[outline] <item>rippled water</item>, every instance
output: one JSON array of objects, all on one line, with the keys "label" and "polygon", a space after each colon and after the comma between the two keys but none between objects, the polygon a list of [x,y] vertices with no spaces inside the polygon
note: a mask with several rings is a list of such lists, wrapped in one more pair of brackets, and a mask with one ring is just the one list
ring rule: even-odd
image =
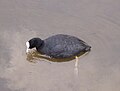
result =
[{"label": "rippled water", "polygon": [[[88,0],[68,0],[64,1],[58,0],[25,0],[23,1],[11,0],[11,3],[7,0],[0,0],[0,60],[0,88],[3,91],[114,91],[120,91],[120,75],[119,71],[120,67],[120,41],[119,43],[120,35],[120,11],[119,13],[120,5],[120,1],[102,0],[101,1],[95,0],[90,1]],[[71,59],[71,61],[63,62],[54,62],[44,58],[38,58],[33,60],[36,62],[29,62],[30,56],[28,57],[25,52],[26,50],[25,42],[34,37],[41,37],[39,38],[44,39],[50,36],[58,33],[69,34],[77,37],[83,40],[92,46],[92,50],[89,54],[80,56],[78,63],[78,75],[75,75],[74,71],[75,67],[75,59]]]}]

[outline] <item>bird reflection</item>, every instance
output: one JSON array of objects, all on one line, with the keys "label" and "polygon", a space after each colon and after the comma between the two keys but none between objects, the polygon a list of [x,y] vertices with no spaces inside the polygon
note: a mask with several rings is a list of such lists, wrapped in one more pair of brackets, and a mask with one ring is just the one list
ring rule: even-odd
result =
[{"label": "bird reflection", "polygon": [[[33,50],[28,53],[27,54],[27,59],[26,57],[27,61],[35,63],[37,59],[37,62],[39,60],[40,61],[44,61],[42,60],[40,59],[44,59],[52,62],[65,62],[70,61],[76,58],[75,57],[75,56],[68,58],[58,58],[60,59],[56,58],[52,58],[48,56],[40,54],[40,53],[35,50]],[[82,52],[78,55],[76,56],[78,57],[84,54],[84,52]]]}]

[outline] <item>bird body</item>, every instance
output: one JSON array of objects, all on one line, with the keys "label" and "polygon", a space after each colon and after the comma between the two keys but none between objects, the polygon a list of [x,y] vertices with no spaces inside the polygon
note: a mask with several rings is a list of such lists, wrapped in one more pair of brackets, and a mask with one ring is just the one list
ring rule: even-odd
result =
[{"label": "bird body", "polygon": [[90,46],[86,43],[78,38],[74,37],[75,36],[61,34],[57,34],[57,35],[52,36],[44,40],[42,40],[39,38],[34,38],[28,41],[27,43],[29,44],[29,48],[32,49],[30,48],[36,47],[37,51],[41,53],[42,54],[44,54],[53,58],[66,58],[78,55],[79,54],[82,52],[85,52],[90,51],[91,47],[92,46]]}]

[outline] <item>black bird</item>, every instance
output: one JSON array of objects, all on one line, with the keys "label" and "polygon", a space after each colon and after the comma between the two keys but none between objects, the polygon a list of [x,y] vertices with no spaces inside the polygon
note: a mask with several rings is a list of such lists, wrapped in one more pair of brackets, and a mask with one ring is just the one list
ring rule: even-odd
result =
[{"label": "black bird", "polygon": [[43,40],[39,38],[33,38],[26,42],[27,49],[26,52],[30,51],[29,50],[29,49],[36,48],[36,50],[42,54],[49,56],[53,58],[68,58],[74,56],[76,56],[82,52],[87,52],[91,50],[91,46],[90,46],[86,43],[78,38],[75,37],[70,35],[61,34],[57,34],[57,35],[52,36],[44,40]]}]

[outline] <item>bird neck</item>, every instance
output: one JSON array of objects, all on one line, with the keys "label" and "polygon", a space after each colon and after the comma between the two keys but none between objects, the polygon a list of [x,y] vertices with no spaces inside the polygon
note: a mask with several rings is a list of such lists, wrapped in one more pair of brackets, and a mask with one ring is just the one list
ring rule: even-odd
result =
[{"label": "bird neck", "polygon": [[38,42],[36,48],[38,50],[42,48],[43,48],[44,44],[44,41],[42,40]]}]

